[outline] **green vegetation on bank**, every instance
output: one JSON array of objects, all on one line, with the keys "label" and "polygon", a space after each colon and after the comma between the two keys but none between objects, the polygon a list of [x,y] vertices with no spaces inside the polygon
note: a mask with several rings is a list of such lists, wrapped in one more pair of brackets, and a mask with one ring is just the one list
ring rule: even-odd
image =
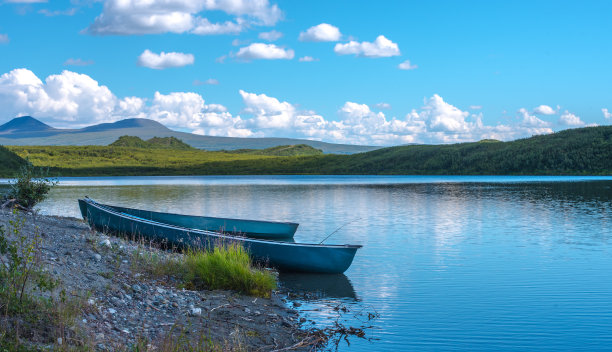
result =
[{"label": "green vegetation on bank", "polygon": [[22,157],[28,157],[36,166],[50,166],[53,171],[65,176],[122,175],[243,175],[266,174],[358,174],[455,175],[612,175],[612,126],[600,126],[566,130],[552,134],[536,136],[509,142],[486,140],[478,142],[443,145],[415,145],[384,148],[369,152],[349,155],[271,156],[245,153],[213,152],[198,150],[175,150],[115,147],[11,146],[7,148]]},{"label": "green vegetation on bank", "polygon": [[[58,339],[75,338],[74,333],[66,327],[72,326],[81,306],[79,301],[69,300],[64,289],[57,292],[60,282],[52,277],[43,267],[41,255],[42,247],[42,242],[40,234],[28,234],[24,233],[25,218],[19,216],[14,220],[10,220],[8,229],[0,225],[0,351],[35,351],[40,349],[30,345],[35,344],[47,345],[56,343]],[[15,209],[14,214],[19,215]]]},{"label": "green vegetation on bank", "polygon": [[133,264],[136,270],[144,271],[153,276],[168,276],[180,279],[187,288],[200,290],[205,289],[223,289],[232,290],[255,296],[270,297],[271,291],[276,288],[276,279],[274,275],[264,269],[253,266],[246,250],[239,243],[218,243],[213,250],[190,250],[181,255],[173,257],[164,257],[136,252],[134,258]]},{"label": "green vegetation on bank", "polygon": [[268,156],[304,156],[323,155],[323,151],[310,146],[305,144],[301,144],[297,145],[289,145],[279,146],[263,149],[248,149],[226,150],[222,150],[222,152],[233,154],[267,155]]},{"label": "green vegetation on bank", "polygon": [[13,176],[20,167],[26,164],[26,161],[16,154],[5,147],[0,145],[0,175],[9,176]]},{"label": "green vegetation on bank", "polygon": [[174,137],[154,137],[145,141],[138,137],[125,135],[120,137],[114,142],[108,145],[114,147],[127,147],[151,149],[174,149],[185,150],[196,149],[185,143],[179,139]]}]

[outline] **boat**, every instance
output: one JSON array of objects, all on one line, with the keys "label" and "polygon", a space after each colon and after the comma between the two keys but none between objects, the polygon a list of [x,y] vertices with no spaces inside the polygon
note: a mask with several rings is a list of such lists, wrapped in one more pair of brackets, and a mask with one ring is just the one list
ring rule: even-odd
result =
[{"label": "boat", "polygon": [[235,236],[211,231],[183,227],[150,220],[123,213],[97,203],[89,198],[78,200],[83,219],[94,229],[108,233],[136,238],[143,238],[181,248],[210,249],[221,243],[237,243],[243,246],[254,261],[277,269],[282,272],[298,272],[336,274],[342,273],[349,268],[357,251],[362,245],[335,245],[286,242]]},{"label": "boat", "polygon": [[282,240],[292,240],[299,224],[288,222],[264,221],[241,219],[210,217],[188,215],[150,211],[97,203],[104,207],[112,209],[118,212],[149,220],[182,227],[205,230],[255,238]]}]

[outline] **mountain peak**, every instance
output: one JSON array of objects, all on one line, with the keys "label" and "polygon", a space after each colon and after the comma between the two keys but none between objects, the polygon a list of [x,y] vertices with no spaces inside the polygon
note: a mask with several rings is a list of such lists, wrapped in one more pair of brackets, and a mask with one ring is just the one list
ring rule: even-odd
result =
[{"label": "mountain peak", "polygon": [[93,132],[110,130],[114,129],[131,128],[153,128],[163,130],[170,130],[162,124],[156,121],[150,119],[138,118],[130,118],[121,120],[111,123],[104,123],[83,128],[81,131],[84,132]]},{"label": "mountain peak", "polygon": [[31,132],[38,132],[54,130],[54,128],[30,116],[20,116],[22,117],[17,117],[2,125],[0,125],[0,134],[18,133]]}]

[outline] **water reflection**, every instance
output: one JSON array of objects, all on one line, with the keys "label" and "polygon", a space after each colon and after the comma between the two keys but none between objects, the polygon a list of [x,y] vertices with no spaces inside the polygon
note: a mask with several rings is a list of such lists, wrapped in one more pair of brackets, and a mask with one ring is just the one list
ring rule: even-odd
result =
[{"label": "water reflection", "polygon": [[279,280],[282,287],[294,293],[302,294],[306,297],[321,299],[348,299],[358,301],[358,297],[350,280],[346,275],[342,274],[323,275],[315,274],[285,273],[279,273]]},{"label": "water reflection", "polygon": [[298,222],[300,226],[295,237],[298,242],[318,242],[345,223],[351,222],[325,242],[363,244],[346,275],[327,280],[316,277],[281,277],[281,284],[291,289],[318,293],[319,297],[304,303],[308,320],[323,317],[337,318],[337,312],[330,308],[342,303],[351,305],[353,311],[374,309],[381,314],[376,333],[381,340],[374,345],[353,341],[350,351],[444,350],[606,350],[612,343],[612,283],[610,279],[612,244],[612,181],[581,180],[574,178],[507,178],[416,177],[370,178],[286,177],[220,178],[212,183],[195,178],[185,184],[177,177],[172,184],[57,187],[40,209],[47,214],[78,216],[77,198],[87,195],[102,202],[176,213]]}]

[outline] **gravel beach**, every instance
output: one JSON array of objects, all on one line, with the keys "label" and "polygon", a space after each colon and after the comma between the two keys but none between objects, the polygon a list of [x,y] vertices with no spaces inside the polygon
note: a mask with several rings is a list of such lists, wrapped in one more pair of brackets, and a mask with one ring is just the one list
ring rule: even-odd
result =
[{"label": "gravel beach", "polygon": [[[305,335],[300,326],[298,312],[287,307],[280,294],[274,291],[270,299],[242,295],[235,292],[225,291],[195,291],[180,289],[169,279],[154,278],[141,271],[134,262],[138,253],[161,256],[180,255],[163,251],[153,247],[106,235],[93,231],[80,219],[19,213],[15,214],[5,210],[0,212],[0,225],[8,226],[8,222],[18,216],[26,218],[23,233],[30,235],[39,234],[42,239],[42,262],[44,267],[54,278],[59,279],[68,298],[83,302],[76,324],[68,328],[86,336],[88,344],[98,350],[124,350],[142,341],[147,341],[148,347],[153,350],[172,339],[209,339],[225,350],[267,351],[287,348],[296,344]],[[47,345],[51,348],[63,341],[56,341]]]}]

